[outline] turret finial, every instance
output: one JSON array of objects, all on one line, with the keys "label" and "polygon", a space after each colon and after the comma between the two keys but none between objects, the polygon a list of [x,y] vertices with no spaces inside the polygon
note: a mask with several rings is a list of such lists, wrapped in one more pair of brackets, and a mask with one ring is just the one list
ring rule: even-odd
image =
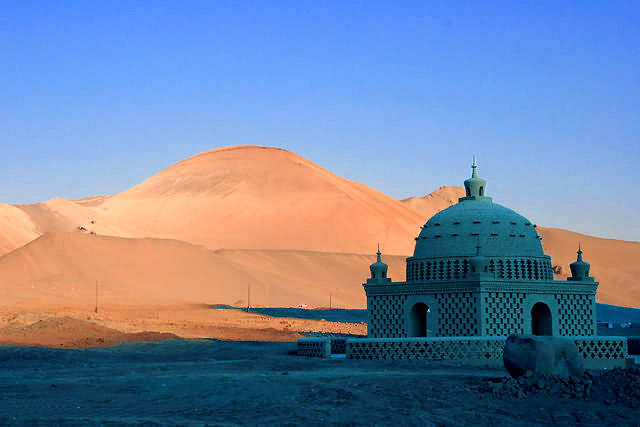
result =
[{"label": "turret finial", "polygon": [[379,243],[378,242],[377,258],[377,262],[381,262],[381,255]]},{"label": "turret finial", "polygon": [[581,245],[579,241],[579,248],[578,253],[577,251],[578,256],[577,260],[580,261],[582,261],[582,256]]}]

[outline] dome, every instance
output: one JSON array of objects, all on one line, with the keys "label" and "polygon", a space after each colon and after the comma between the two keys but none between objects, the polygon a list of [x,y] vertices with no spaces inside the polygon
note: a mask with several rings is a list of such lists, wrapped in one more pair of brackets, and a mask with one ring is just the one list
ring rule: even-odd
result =
[{"label": "dome", "polygon": [[539,236],[534,226],[529,220],[510,209],[489,200],[463,200],[458,203],[436,214],[425,224],[416,240],[414,257],[426,258],[463,256],[470,257],[475,255],[478,242],[482,247],[484,256],[489,257],[517,256],[538,257],[544,255]]},{"label": "dome", "polygon": [[510,209],[493,202],[490,197],[485,196],[486,181],[478,177],[474,158],[472,178],[465,180],[466,197],[460,198],[458,203],[436,214],[425,224],[416,240],[414,255],[407,259],[407,281],[442,280],[453,280],[466,277],[469,270],[469,259],[475,256],[478,246],[482,246],[482,255],[488,259],[490,273],[496,279],[537,280],[553,280],[553,274],[550,258],[544,254],[540,238],[532,222]]}]

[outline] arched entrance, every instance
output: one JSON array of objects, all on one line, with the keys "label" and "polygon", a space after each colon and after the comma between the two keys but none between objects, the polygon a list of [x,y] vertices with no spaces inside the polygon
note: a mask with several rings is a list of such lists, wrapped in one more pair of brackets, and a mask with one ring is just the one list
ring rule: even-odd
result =
[{"label": "arched entrance", "polygon": [[429,309],[427,305],[423,303],[416,303],[412,308],[409,315],[408,329],[408,333],[409,337],[427,337],[427,321]]},{"label": "arched entrance", "polygon": [[531,311],[531,317],[532,335],[552,335],[552,318],[550,310],[548,306],[541,302],[537,302],[533,307]]}]

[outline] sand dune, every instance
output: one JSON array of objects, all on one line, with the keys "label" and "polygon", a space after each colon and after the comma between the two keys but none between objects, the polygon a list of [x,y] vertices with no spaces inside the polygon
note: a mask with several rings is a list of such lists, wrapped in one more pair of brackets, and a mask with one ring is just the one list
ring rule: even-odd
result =
[{"label": "sand dune", "polygon": [[[0,258],[0,306],[46,309],[57,306],[82,306],[93,308],[97,280],[100,304],[123,306],[133,306],[142,304],[217,303],[231,304],[247,300],[247,289],[250,284],[251,304],[267,306],[294,306],[304,303],[310,307],[328,306],[330,292],[334,307],[365,307],[366,303],[361,284],[369,274],[368,267],[374,260],[374,255],[361,255],[304,251],[266,250],[226,250],[212,251],[202,247],[179,241],[154,239],[134,239],[66,233],[48,233],[29,244]],[[404,257],[386,255],[385,259],[390,265],[390,275],[400,280],[404,279]]]},{"label": "sand dune", "polygon": [[209,248],[296,249],[331,252],[366,253],[374,250],[378,241],[390,254],[404,254],[412,250],[413,241],[405,236],[415,234],[423,218],[415,212],[404,208],[401,203],[367,186],[346,180],[293,153],[280,149],[250,146],[238,146],[218,149],[203,153],[172,166],[125,192],[106,199],[96,210],[108,214],[110,221],[138,236],[168,238],[200,244]]}]

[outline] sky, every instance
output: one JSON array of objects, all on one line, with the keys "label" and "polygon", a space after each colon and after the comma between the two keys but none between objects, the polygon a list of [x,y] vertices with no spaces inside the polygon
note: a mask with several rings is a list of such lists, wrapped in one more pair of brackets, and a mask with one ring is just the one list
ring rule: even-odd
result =
[{"label": "sky", "polygon": [[3,1],[0,17],[0,203],[36,203],[56,197],[71,199],[122,192],[181,159],[224,145],[251,144],[281,147],[299,154],[345,178],[361,182],[396,198],[426,195],[442,185],[461,185],[470,174],[471,155],[477,154],[479,175],[488,180],[487,194],[542,226],[558,227],[596,236],[639,241],[640,233],[640,2],[574,1],[441,1],[217,1],[194,1]]}]

